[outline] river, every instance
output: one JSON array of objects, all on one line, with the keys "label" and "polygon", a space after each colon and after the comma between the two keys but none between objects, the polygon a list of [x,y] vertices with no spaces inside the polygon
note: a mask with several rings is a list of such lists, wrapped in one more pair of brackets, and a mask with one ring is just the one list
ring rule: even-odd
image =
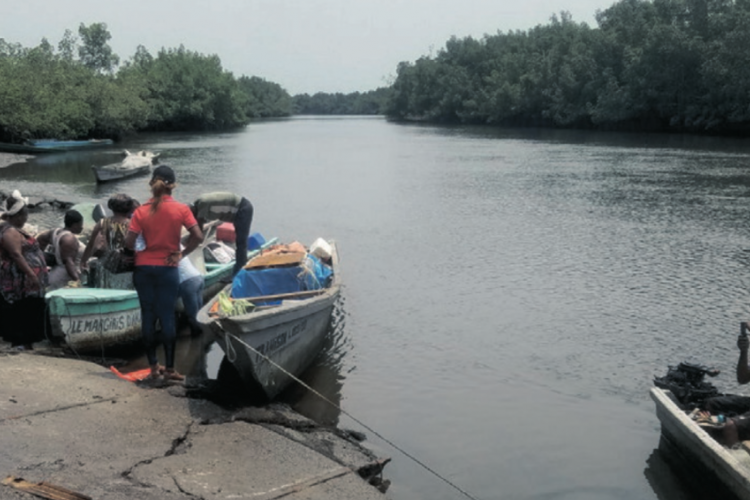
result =
[{"label": "river", "polygon": [[[682,360],[698,361],[724,370],[713,382],[724,391],[738,391],[733,378],[739,321],[750,319],[748,308],[750,145],[746,140],[682,136],[402,125],[376,118],[302,117],[254,123],[237,133],[144,135],[117,147],[160,151],[162,162],[175,167],[179,184],[174,197],[187,203],[208,190],[231,190],[249,197],[256,208],[252,231],[310,245],[319,236],[335,238],[341,255],[343,294],[331,347],[306,379],[341,405],[343,411],[316,409],[319,418],[367,433],[367,444],[394,461],[385,468],[393,499],[654,499],[667,500],[704,498],[658,449],[659,427],[648,392],[654,378]],[[89,166],[116,161],[116,149],[46,156],[0,170],[3,189],[73,201],[102,201],[122,190],[142,200],[148,198],[147,176],[97,187]],[[220,353],[211,349],[208,371],[215,373]]]}]

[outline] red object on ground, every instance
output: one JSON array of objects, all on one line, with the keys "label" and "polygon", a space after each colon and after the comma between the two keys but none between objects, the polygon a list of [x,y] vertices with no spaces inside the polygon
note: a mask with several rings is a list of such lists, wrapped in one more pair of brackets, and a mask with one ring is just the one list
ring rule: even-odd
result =
[{"label": "red object on ground", "polygon": [[230,243],[235,243],[236,237],[235,229],[234,225],[230,222],[224,222],[217,227],[217,231],[216,236],[217,240]]},{"label": "red object on ground", "polygon": [[141,381],[145,379],[149,376],[151,372],[150,368],[147,368],[140,370],[123,374],[118,369],[113,366],[110,366],[110,370],[116,375],[120,378],[133,382]]}]

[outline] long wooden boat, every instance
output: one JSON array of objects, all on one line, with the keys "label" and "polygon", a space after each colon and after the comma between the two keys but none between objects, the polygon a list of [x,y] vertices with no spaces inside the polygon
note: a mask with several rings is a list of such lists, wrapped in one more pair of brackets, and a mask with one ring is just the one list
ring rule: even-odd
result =
[{"label": "long wooden boat", "polygon": [[[50,317],[52,338],[64,340],[68,347],[77,352],[99,352],[103,349],[110,349],[139,341],[141,336],[141,312],[137,292],[133,290],[115,290],[96,288],[82,287],[78,288],[64,288],[48,292],[45,297]],[[204,301],[211,299],[225,284],[226,280],[231,279],[234,261],[221,265],[207,266],[203,295]],[[265,248],[277,242],[277,238],[272,238],[261,248]],[[249,257],[255,256],[260,250],[249,252]]]},{"label": "long wooden boat", "polygon": [[66,150],[64,151],[72,150],[87,149],[110,146],[114,144],[113,140],[109,139],[70,140],[39,139],[37,140],[31,140],[27,141],[27,144],[36,148],[43,149]]},{"label": "long wooden boat", "polygon": [[738,498],[744,500],[750,500],[750,454],[744,445],[736,449],[729,449],[719,443],[687,415],[670,391],[655,387],[650,390],[650,394],[656,406],[656,413],[661,425],[662,438],[667,440],[670,445],[686,458],[693,463],[701,464],[703,469],[712,475],[731,491]]},{"label": "long wooden boat", "polygon": [[50,147],[46,148],[38,147],[27,144],[20,144],[0,142],[0,152],[19,154],[32,154],[59,153],[67,151],[67,149]]},{"label": "long wooden boat", "polygon": [[[331,257],[332,278],[325,288],[259,297],[251,297],[247,299],[257,304],[265,302],[281,302],[276,305],[259,306],[247,313],[234,316],[217,315],[212,312],[218,299],[218,294],[200,310],[197,318],[203,329],[212,334],[246,386],[252,390],[261,389],[269,399],[273,398],[293,381],[289,374],[297,376],[308,367],[322,348],[330,323],[334,305],[340,294],[339,258],[334,241],[330,243],[333,250]],[[224,290],[230,293],[232,284]]]}]

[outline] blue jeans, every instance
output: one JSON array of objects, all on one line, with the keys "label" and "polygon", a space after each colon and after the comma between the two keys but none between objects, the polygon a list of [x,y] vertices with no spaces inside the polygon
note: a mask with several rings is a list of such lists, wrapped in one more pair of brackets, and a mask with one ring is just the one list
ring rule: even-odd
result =
[{"label": "blue jeans", "polygon": [[250,234],[250,229],[252,222],[254,209],[252,204],[248,199],[243,197],[234,218],[233,223],[235,230],[235,237],[236,257],[235,265],[233,269],[233,277],[244,267],[247,262],[247,252],[248,238]]},{"label": "blue jeans", "polygon": [[141,324],[142,336],[150,366],[157,364],[156,350],[158,343],[155,332],[156,319],[160,321],[162,334],[162,342],[164,346],[166,368],[174,368],[174,359],[176,339],[175,304],[178,297],[179,285],[179,273],[177,267],[161,266],[136,266],[133,276],[133,282],[136,289],[141,307]]},{"label": "blue jeans", "polygon": [[196,276],[180,283],[179,288],[179,296],[182,300],[184,307],[191,329],[194,333],[200,331],[200,326],[197,321],[197,313],[203,305],[203,300],[204,278],[201,276]]}]

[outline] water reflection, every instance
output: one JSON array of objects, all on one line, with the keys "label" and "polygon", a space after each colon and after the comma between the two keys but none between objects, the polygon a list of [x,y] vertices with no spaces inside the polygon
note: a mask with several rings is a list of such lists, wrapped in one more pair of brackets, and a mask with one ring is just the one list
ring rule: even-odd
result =
[{"label": "water reflection", "polygon": [[659,443],[659,447],[653,450],[646,462],[647,466],[644,472],[645,477],[659,500],[703,500],[707,498],[729,500],[738,500],[735,496],[716,478],[694,461],[688,460],[666,439],[662,436]]},{"label": "water reflection", "polygon": [[345,355],[352,350],[345,332],[346,315],[344,305],[344,298],[340,298],[332,313],[331,324],[322,350],[308,370],[300,376],[300,380],[315,390],[318,394],[312,392],[300,384],[294,383],[280,395],[280,400],[286,402],[299,413],[323,425],[338,426],[341,412],[340,408],[342,397],[342,390],[345,377],[342,373]]}]

